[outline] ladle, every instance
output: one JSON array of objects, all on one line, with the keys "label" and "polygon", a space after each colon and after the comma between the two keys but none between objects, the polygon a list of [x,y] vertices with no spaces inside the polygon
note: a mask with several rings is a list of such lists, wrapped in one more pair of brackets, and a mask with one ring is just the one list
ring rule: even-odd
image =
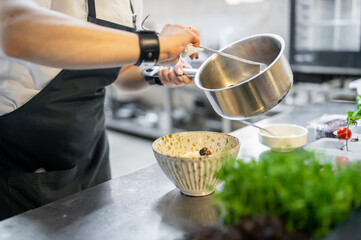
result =
[{"label": "ladle", "polygon": [[226,53],[216,50],[207,47],[201,46],[200,45],[199,50],[203,50],[208,52],[220,55],[224,57],[226,57],[234,60],[241,61],[241,62],[253,65],[258,65],[260,67],[260,71],[264,70],[267,66],[266,64],[258,62],[253,61],[236,56]]},{"label": "ladle", "polygon": [[238,120],[241,122],[247,125],[255,127],[271,135],[272,136],[276,136],[276,135],[268,130],[253,123],[243,120]]},{"label": "ladle", "polygon": [[263,63],[253,61],[246,59],[230,54],[226,53],[216,50],[206,47],[202,46],[198,47],[194,47],[191,43],[187,45],[182,54],[183,58],[185,56],[189,56],[195,53],[200,53],[198,52],[204,51],[219,55],[227,58],[249,64],[255,66],[259,67],[258,71],[264,71],[262,70],[266,69],[267,65]]}]

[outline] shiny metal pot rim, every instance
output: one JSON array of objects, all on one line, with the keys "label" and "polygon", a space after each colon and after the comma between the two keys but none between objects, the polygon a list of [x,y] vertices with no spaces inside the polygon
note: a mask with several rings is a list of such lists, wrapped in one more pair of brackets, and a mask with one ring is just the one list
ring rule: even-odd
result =
[{"label": "shiny metal pot rim", "polygon": [[195,84],[199,89],[209,91],[216,91],[228,89],[236,87],[244,84],[250,81],[251,81],[261,75],[269,69],[281,58],[284,53],[285,47],[285,42],[283,38],[278,35],[270,33],[265,33],[267,34],[262,34],[254,35],[244,38],[241,39],[235,42],[233,42],[219,50],[223,51],[228,48],[235,44],[256,38],[263,37],[268,37],[276,39],[281,44],[281,48],[279,52],[277,57],[264,69],[258,73],[259,74],[254,75],[246,80],[234,85],[223,88],[213,89],[203,87],[200,81],[200,79],[199,74],[212,59],[216,54],[213,55],[206,60],[197,71],[197,72],[194,79]]}]

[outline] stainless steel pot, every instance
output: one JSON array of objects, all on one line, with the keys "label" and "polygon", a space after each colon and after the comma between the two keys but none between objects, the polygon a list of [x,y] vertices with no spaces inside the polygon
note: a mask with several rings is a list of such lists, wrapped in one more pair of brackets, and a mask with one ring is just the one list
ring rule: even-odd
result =
[{"label": "stainless steel pot", "polygon": [[[186,74],[190,77],[195,76],[195,83],[198,88],[204,90],[206,95],[214,110],[222,117],[234,120],[240,120],[249,118],[267,112],[281,102],[291,88],[293,83],[293,75],[289,63],[284,55],[285,43],[281,37],[273,34],[261,34],[242,39],[223,48],[220,51],[227,53],[246,59],[266,64],[266,68],[260,70],[259,66],[249,64],[223,57],[219,55],[215,54],[206,60],[199,69],[184,69]],[[150,81],[154,81],[159,68],[151,68],[143,70],[142,74]]]},{"label": "stainless steel pot", "polygon": [[267,112],[281,102],[291,88],[293,83],[293,75],[289,63],[284,55],[285,43],[281,37],[273,34],[261,34],[242,39],[225,47],[220,51],[258,62],[265,63],[268,67],[259,72],[255,72],[255,66],[225,58],[216,54],[211,56],[200,68],[196,74],[195,79],[196,86],[204,91],[214,110],[221,116],[225,118],[236,120],[246,119]]}]

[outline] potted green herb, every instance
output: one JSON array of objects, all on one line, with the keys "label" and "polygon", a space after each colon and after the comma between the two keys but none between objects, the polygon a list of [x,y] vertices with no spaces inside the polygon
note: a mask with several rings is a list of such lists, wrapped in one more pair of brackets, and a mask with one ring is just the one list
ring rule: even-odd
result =
[{"label": "potted green herb", "polygon": [[313,153],[302,151],[297,151],[286,153],[279,153],[270,151],[261,155],[258,161],[247,162],[240,160],[236,160],[224,166],[217,176],[224,181],[221,190],[215,193],[216,204],[220,207],[221,217],[224,223],[224,229],[205,228],[187,239],[311,239],[318,239],[325,236],[334,228],[344,221],[353,210],[361,205],[361,162],[352,163],[346,166],[336,165],[332,163],[321,163],[315,158]]}]

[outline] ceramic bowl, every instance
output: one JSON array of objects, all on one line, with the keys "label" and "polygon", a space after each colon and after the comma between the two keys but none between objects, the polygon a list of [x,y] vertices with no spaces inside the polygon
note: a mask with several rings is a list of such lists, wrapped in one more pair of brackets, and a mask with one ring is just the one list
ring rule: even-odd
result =
[{"label": "ceramic bowl", "polygon": [[[220,180],[215,177],[214,173],[219,170],[224,162],[232,158],[236,158],[240,148],[239,140],[235,137],[227,134],[214,132],[195,131],[193,132],[184,132],[167,135],[159,138],[153,142],[152,148],[158,163],[165,174],[183,194],[190,196],[205,196],[213,193],[216,187],[220,184]],[[210,155],[201,156],[194,154],[199,152],[203,147],[207,147],[211,151]]]},{"label": "ceramic bowl", "polygon": [[272,150],[282,152],[288,152],[303,146],[307,143],[308,130],[302,126],[290,124],[278,124],[276,125],[270,125],[263,128],[267,130],[273,134],[273,135],[263,130],[259,130],[259,141],[266,146],[270,147]]}]

